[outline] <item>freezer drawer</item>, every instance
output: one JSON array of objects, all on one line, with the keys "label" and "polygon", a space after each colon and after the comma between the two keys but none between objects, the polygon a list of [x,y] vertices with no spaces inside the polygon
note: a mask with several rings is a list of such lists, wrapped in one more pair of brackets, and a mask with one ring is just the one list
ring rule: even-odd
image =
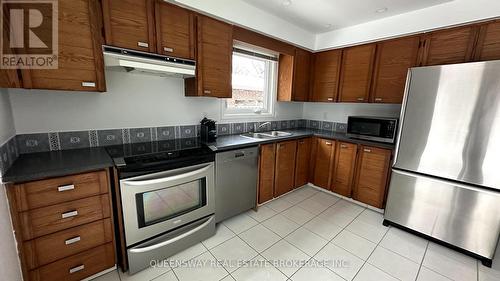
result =
[{"label": "freezer drawer", "polygon": [[474,254],[492,260],[500,232],[500,192],[478,188],[457,183],[400,171],[393,169],[384,219],[455,246]]}]

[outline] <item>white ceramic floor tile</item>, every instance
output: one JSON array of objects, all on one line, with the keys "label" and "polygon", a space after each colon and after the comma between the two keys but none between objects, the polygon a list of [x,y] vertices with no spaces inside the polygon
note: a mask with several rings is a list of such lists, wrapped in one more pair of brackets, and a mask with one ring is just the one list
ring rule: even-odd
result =
[{"label": "white ceramic floor tile", "polygon": [[319,235],[324,238],[324,239],[329,240],[333,239],[342,229],[341,227],[333,223],[327,221],[320,217],[315,217],[315,218],[311,220],[304,225],[304,227]]},{"label": "white ceramic floor tile", "polygon": [[279,213],[293,206],[293,204],[283,198],[280,198],[273,200],[270,202],[265,204],[264,206],[268,207]]},{"label": "white ceramic floor tile", "polygon": [[368,258],[375,248],[376,244],[370,241],[348,231],[344,230],[332,240],[332,244],[333,243],[355,255],[364,260],[368,259]]},{"label": "white ceramic floor tile", "polygon": [[120,281],[120,279],[119,274],[117,270],[114,270],[104,275],[102,275],[92,280],[95,281]]},{"label": "white ceramic floor tile", "polygon": [[417,281],[453,281],[431,270],[426,268],[427,267],[422,266],[419,272],[417,279]]},{"label": "white ceramic floor tile", "polygon": [[353,203],[341,199],[336,202],[331,208],[332,208],[338,212],[342,212],[356,216],[360,214],[365,208]]},{"label": "white ceramic floor tile", "polygon": [[354,279],[354,281],[397,281],[399,280],[395,278],[375,267],[367,263],[361,268],[361,269]]},{"label": "white ceramic floor tile", "polygon": [[289,243],[283,240],[282,240],[277,243],[262,253],[262,256],[266,258],[270,262],[274,265],[282,272],[289,277],[293,275],[301,266],[301,265],[309,260],[309,256],[308,256],[297,248]]},{"label": "white ceramic floor tile", "polygon": [[258,256],[252,260],[247,264],[239,268],[231,274],[236,281],[282,281],[287,280],[287,277],[277,269],[274,267],[262,257]]},{"label": "white ceramic floor tile", "polygon": [[430,242],[422,264],[426,267],[438,273],[456,281],[463,281],[476,280],[477,276],[477,260],[437,244]]},{"label": "white ceramic floor tile", "polygon": [[[189,266],[174,268],[174,272],[180,281],[217,281],[223,278],[229,274],[222,266],[218,265],[217,260],[209,253],[211,252],[207,252],[192,260],[193,264]],[[142,279],[143,281],[148,279]]]},{"label": "white ceramic floor tile", "polygon": [[329,207],[329,205],[325,205],[309,198],[297,204],[297,206],[298,206],[304,209],[314,215],[317,215],[325,210]]},{"label": "white ceramic floor tile", "polygon": [[297,206],[294,206],[282,212],[282,215],[293,221],[298,224],[301,225],[305,224],[308,221],[314,217],[314,215],[307,211]]},{"label": "white ceramic floor tile", "polygon": [[340,200],[340,198],[333,195],[329,194],[325,192],[319,192],[308,198],[319,203],[323,205],[330,206],[336,203]]},{"label": "white ceramic floor tile", "polygon": [[287,236],[285,239],[290,243],[304,252],[310,256],[314,256],[320,249],[328,243],[328,241],[322,238],[318,235],[303,227],[301,227]]},{"label": "white ceramic floor tile", "polygon": [[123,281],[136,281],[151,280],[157,277],[170,271],[170,267],[155,267],[153,268],[151,267],[136,273],[132,275],[129,275],[128,272],[124,273],[120,270],[117,272],[119,272],[120,280]]},{"label": "white ceramic floor tile", "polygon": [[239,237],[249,244],[252,248],[260,253],[274,244],[282,238],[270,230],[260,224],[259,224],[244,232],[239,235]]},{"label": "white ceramic floor tile", "polygon": [[493,261],[492,267],[490,268],[483,266],[481,262],[479,262],[479,281],[496,281],[500,280],[500,242],[497,246],[496,252]]},{"label": "white ceramic floor tile", "polygon": [[245,213],[254,219],[259,222],[262,222],[268,219],[277,214],[277,212],[266,206],[260,206],[256,211],[252,209]]},{"label": "white ceramic floor tile", "polygon": [[382,247],[377,247],[368,260],[368,263],[380,269],[394,277],[400,280],[405,281],[412,281],[416,278],[419,268],[419,264],[416,263]]},{"label": "white ceramic floor tile", "polygon": [[427,247],[428,241],[422,238],[417,236],[394,227],[391,227],[379,245],[383,247],[399,254],[411,260],[420,264],[421,263]]},{"label": "white ceramic floor tile", "polygon": [[299,227],[299,225],[280,214],[277,215],[263,222],[262,225],[263,225],[282,237],[284,237],[295,230]]},{"label": "white ceramic floor tile", "polygon": [[192,259],[197,256],[198,256],[207,251],[207,249],[201,244],[203,243],[198,243],[193,246],[178,253],[174,255],[167,259],[171,262],[177,263],[181,263]]},{"label": "white ceramic floor tile", "polygon": [[297,191],[295,191],[280,197],[283,199],[289,202],[294,205],[295,205],[307,199],[308,198],[307,195],[301,193]]},{"label": "white ceramic floor tile", "polygon": [[210,250],[211,253],[215,256],[217,260],[224,263],[224,267],[230,272],[235,270],[243,263],[252,259],[258,255],[258,253],[237,236],[229,240]]},{"label": "white ceramic floor tile", "polygon": [[235,236],[234,232],[233,232],[222,223],[218,223],[216,226],[216,234],[213,236],[203,241],[202,242],[205,247],[209,249],[210,249],[230,239]]},{"label": "white ceramic floor tile", "polygon": [[178,280],[173,271],[170,271],[152,280],[153,281],[178,281]]},{"label": "white ceramic floor tile", "polygon": [[[337,274],[347,280],[352,280],[356,274],[362,266],[364,262],[363,260],[350,253],[343,249],[337,246],[332,243],[328,243],[318,254],[313,257],[320,262],[326,261],[329,268]],[[341,263],[341,265],[338,264]]]},{"label": "white ceramic floor tile", "polygon": [[297,189],[295,192],[307,198],[310,197],[315,194],[319,192],[321,192],[320,191],[308,185],[304,185],[303,187]]},{"label": "white ceramic floor tile", "polygon": [[379,243],[382,239],[389,228],[382,225],[383,219],[383,215],[372,210],[366,209],[347,227],[348,230],[354,233],[375,243]]},{"label": "white ceramic floor tile", "polygon": [[344,281],[344,279],[340,277],[340,276],[325,268],[319,267],[302,267],[298,272],[293,275],[291,279],[294,281],[312,281],[310,280],[319,281]]},{"label": "white ceramic floor tile", "polygon": [[238,234],[258,224],[258,222],[246,214],[244,213],[224,221],[223,220],[223,224],[229,228],[232,231],[237,234]]}]

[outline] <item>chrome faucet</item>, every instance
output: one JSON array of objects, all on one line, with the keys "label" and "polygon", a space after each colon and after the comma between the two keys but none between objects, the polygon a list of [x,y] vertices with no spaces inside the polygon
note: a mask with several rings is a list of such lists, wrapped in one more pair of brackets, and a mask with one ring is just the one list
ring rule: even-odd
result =
[{"label": "chrome faucet", "polygon": [[272,123],[270,122],[265,122],[257,126],[257,124],[254,124],[254,130],[257,131],[263,127],[267,125],[269,125]]}]

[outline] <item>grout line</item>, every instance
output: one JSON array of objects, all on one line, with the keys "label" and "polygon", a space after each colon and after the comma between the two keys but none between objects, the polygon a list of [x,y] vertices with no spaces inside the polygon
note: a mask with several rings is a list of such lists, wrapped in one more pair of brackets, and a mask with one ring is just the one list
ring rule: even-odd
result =
[{"label": "grout line", "polygon": [[415,280],[418,280],[418,277],[420,274],[421,269],[423,265],[423,262],[425,258],[429,245],[429,241],[427,241],[427,244],[425,249],[424,254],[420,263],[419,267]]}]

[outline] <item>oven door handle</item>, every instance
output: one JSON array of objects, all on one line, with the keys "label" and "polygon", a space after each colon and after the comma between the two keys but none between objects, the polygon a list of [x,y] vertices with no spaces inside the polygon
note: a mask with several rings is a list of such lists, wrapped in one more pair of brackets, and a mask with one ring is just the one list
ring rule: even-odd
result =
[{"label": "oven door handle", "polygon": [[186,232],[171,239],[163,241],[157,244],[140,248],[135,248],[128,250],[132,253],[142,253],[151,251],[168,245],[187,237],[195,233],[204,228],[208,225],[214,220],[214,216],[211,216],[207,221],[196,227]]},{"label": "oven door handle", "polygon": [[132,186],[141,186],[158,184],[167,182],[172,181],[180,180],[184,178],[187,178],[195,176],[198,174],[201,174],[209,170],[212,166],[212,164],[210,164],[202,168],[188,172],[182,172],[178,174],[166,177],[162,177],[146,180],[126,180],[122,181],[124,184]]}]

